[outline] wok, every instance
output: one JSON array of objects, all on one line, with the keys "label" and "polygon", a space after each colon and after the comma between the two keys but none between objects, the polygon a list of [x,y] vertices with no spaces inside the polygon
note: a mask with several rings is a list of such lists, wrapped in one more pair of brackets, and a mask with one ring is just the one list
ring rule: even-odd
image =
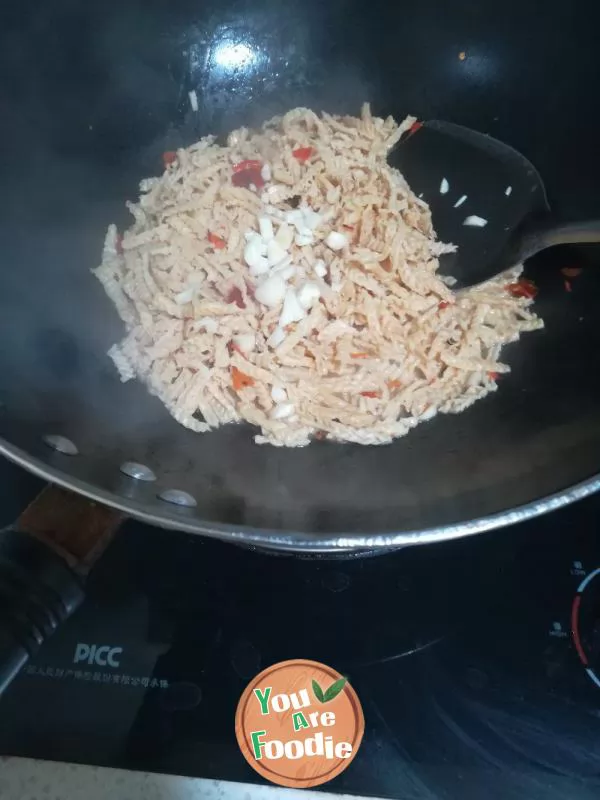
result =
[{"label": "wok", "polygon": [[[536,165],[545,181],[551,205],[561,220],[598,217],[600,201],[599,111],[587,92],[600,76],[594,20],[597,6],[583,0],[546,4],[542,15],[535,0],[488,3],[425,1],[419,3],[347,0],[280,2],[106,0],[103,4],[58,0],[32,0],[4,9],[0,43],[1,263],[0,276],[0,450],[9,458],[45,478],[158,525],[276,549],[322,551],[423,543],[468,535],[545,512],[595,491],[600,485],[600,389],[597,364],[600,341],[597,312],[600,284],[597,249],[556,250],[528,266],[527,274],[540,284],[537,309],[546,322],[546,332],[527,335],[503,354],[513,369],[494,394],[459,416],[440,416],[391,445],[380,448],[320,443],[292,451],[254,445],[250,429],[235,425],[201,437],[179,426],[139,382],[122,385],[104,352],[120,335],[120,321],[88,270],[97,265],[107,223],[129,224],[123,200],[135,197],[139,179],[159,172],[161,154],[211,132],[222,134],[242,124],[251,126],[296,105],[354,114],[367,98],[376,113],[443,119],[486,132],[518,149]],[[560,266],[584,266],[566,293]],[[120,471],[124,461],[146,466],[142,481]],[[192,507],[159,499],[171,489],[170,499],[193,501]],[[196,91],[200,110],[192,112],[188,92]]]}]

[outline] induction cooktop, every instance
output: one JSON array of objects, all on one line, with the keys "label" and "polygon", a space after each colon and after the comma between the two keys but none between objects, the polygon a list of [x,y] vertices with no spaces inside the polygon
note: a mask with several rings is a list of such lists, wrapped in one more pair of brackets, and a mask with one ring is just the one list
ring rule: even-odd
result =
[{"label": "induction cooktop", "polygon": [[[262,782],[238,750],[234,730],[235,707],[248,681],[265,667],[291,657],[322,661],[348,676],[362,702],[366,723],[363,745],[349,767],[323,790],[413,800],[598,798],[600,786],[600,497],[594,497],[525,524],[460,541],[354,558],[307,558],[267,554],[130,522],[123,527],[90,577],[86,602],[23,671],[0,700],[0,753],[219,779]],[[2,501],[2,520],[7,523],[41,484],[2,462],[3,485],[19,486]]]}]

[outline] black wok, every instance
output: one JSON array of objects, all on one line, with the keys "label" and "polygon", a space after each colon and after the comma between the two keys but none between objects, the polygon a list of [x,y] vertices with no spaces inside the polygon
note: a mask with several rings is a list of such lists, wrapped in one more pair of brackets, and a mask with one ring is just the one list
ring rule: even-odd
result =
[{"label": "black wok", "polygon": [[[553,210],[562,221],[600,216],[600,113],[590,90],[600,79],[594,4],[586,2],[538,4],[530,0],[499,3],[389,2],[346,0],[294,3],[113,0],[92,4],[66,0],[34,0],[4,8],[0,40],[0,343],[0,448],[5,455],[42,476],[160,525],[281,549],[328,550],[427,542],[470,534],[538,514],[588,494],[600,487],[600,387],[598,378],[600,273],[598,249],[554,250],[528,266],[527,275],[540,285],[537,309],[547,323],[545,332],[528,335],[504,353],[512,369],[497,392],[461,415],[436,418],[390,446],[377,448],[319,443],[293,452],[253,445],[249,429],[236,425],[202,437],[179,426],[140,384],[120,384],[104,351],[119,337],[120,323],[89,271],[98,262],[106,224],[128,224],[122,201],[135,196],[139,179],[159,172],[161,154],[210,132],[221,134],[241,124],[252,125],[296,105],[354,114],[367,98],[376,113],[446,120],[486,132],[521,151],[543,175]],[[156,481],[137,480],[119,471],[123,462],[136,462],[151,468]],[[170,488],[188,493],[196,506],[181,506],[158,498]],[[566,288],[560,267],[584,267]],[[192,112],[187,92],[196,90],[200,111]],[[46,438],[66,436],[78,451],[69,455],[64,441]]]}]

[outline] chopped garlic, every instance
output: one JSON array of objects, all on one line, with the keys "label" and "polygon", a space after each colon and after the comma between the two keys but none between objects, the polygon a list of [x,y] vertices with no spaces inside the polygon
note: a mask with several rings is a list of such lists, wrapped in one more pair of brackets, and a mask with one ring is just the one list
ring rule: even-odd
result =
[{"label": "chopped garlic", "polygon": [[255,290],[255,299],[261,304],[271,308],[277,307],[284,299],[286,292],[286,284],[283,278],[278,275],[272,275],[257,286]]},{"label": "chopped garlic", "polygon": [[282,403],[286,401],[288,396],[286,390],[280,386],[274,385],[271,390],[271,396],[272,400],[276,403]]},{"label": "chopped garlic", "polygon": [[252,275],[257,276],[267,272],[270,265],[267,256],[262,255],[263,247],[262,240],[257,236],[248,241],[244,250],[244,259],[249,268]]},{"label": "chopped garlic", "polygon": [[464,226],[479,227],[483,227],[488,224],[486,219],[476,215],[471,215],[466,218],[463,223]]},{"label": "chopped garlic", "polygon": [[305,229],[309,232],[295,235],[295,244],[300,247],[311,245],[314,241],[314,237],[312,233],[309,229]]},{"label": "chopped garlic", "polygon": [[281,327],[277,326],[271,334],[267,342],[270,347],[275,348],[279,346],[283,342],[286,337],[285,331]]},{"label": "chopped garlic", "polygon": [[327,268],[325,263],[321,258],[315,262],[314,267],[314,272],[318,277],[323,278],[327,275]]},{"label": "chopped garlic", "polygon": [[280,226],[275,236],[275,241],[285,250],[289,249],[293,241],[294,235],[293,228],[284,221]]},{"label": "chopped garlic", "polygon": [[283,419],[291,416],[294,412],[295,408],[292,403],[280,403],[275,406],[272,410],[270,415],[272,419]]},{"label": "chopped garlic", "polygon": [[337,251],[343,249],[348,243],[348,238],[343,234],[336,231],[331,231],[328,235],[325,240],[325,244],[333,250]]},{"label": "chopped garlic", "polygon": [[290,259],[288,258],[279,265],[274,269],[273,268],[272,274],[275,274],[281,277],[285,281],[289,280],[296,274],[297,270],[295,266],[290,263]]},{"label": "chopped garlic", "polygon": [[303,308],[307,310],[313,306],[317,302],[321,295],[320,287],[315,283],[311,282],[307,282],[297,292],[298,301]]},{"label": "chopped garlic", "polygon": [[174,299],[177,305],[184,305],[192,301],[196,293],[196,287],[190,287],[177,294]]},{"label": "chopped garlic", "polygon": [[439,193],[444,194],[448,193],[450,187],[447,179],[443,178],[441,182]]},{"label": "chopped garlic", "polygon": [[218,323],[214,318],[210,317],[203,317],[193,323],[193,329],[196,331],[203,329],[210,334],[216,334],[218,330]]},{"label": "chopped garlic", "polygon": [[273,274],[280,271],[280,270],[284,269],[290,265],[292,260],[290,255],[286,254],[284,258],[271,268]]},{"label": "chopped garlic", "polygon": [[306,315],[306,313],[299,301],[296,293],[293,288],[288,288],[285,294],[282,310],[279,321],[279,326],[283,328],[292,323],[301,321]]},{"label": "chopped garlic", "polygon": [[193,112],[197,112],[199,109],[198,98],[195,90],[191,90],[193,91],[188,92],[191,108]]},{"label": "chopped garlic", "polygon": [[[285,212],[272,205],[267,205],[264,210],[271,217],[277,220],[283,221],[287,221],[287,216],[289,212]],[[277,188],[276,186],[271,188]]]},{"label": "chopped garlic", "polygon": [[467,195],[462,195],[457,201],[454,205],[454,208],[457,208],[461,206],[467,199]]},{"label": "chopped garlic", "polygon": [[505,194],[506,196],[510,196],[512,192],[512,186],[507,186],[505,190]]},{"label": "chopped garlic", "polygon": [[296,229],[298,234],[302,236],[306,236],[320,225],[324,220],[324,215],[317,212],[307,206],[287,212],[285,216],[287,222],[293,225]]},{"label": "chopped garlic", "polygon": [[285,218],[287,222],[293,225],[297,228],[304,227],[304,218],[301,210],[295,209],[290,211],[285,214]]},{"label": "chopped garlic", "polygon": [[269,241],[273,239],[274,235],[273,225],[271,219],[267,217],[259,217],[258,221],[259,225],[260,235],[263,241],[268,243]]},{"label": "chopped garlic", "polygon": [[288,255],[287,251],[279,245],[275,238],[267,243],[267,259],[269,267],[274,267],[284,260]]},{"label": "chopped garlic", "polygon": [[256,343],[256,339],[255,334],[251,333],[247,333],[245,334],[239,334],[234,336],[233,339],[234,344],[244,353],[249,353],[253,351],[255,347]]},{"label": "chopped garlic", "polygon": [[269,270],[268,261],[263,257],[261,257],[260,262],[250,268],[249,271],[252,277],[258,277],[266,274]]},{"label": "chopped garlic", "polygon": [[308,207],[307,207],[302,210],[303,212],[303,217],[305,226],[309,229],[312,230],[316,229],[321,223],[323,219],[322,215]]},{"label": "chopped garlic", "polygon": [[264,163],[261,169],[261,176],[263,181],[267,182],[271,181],[272,175],[271,168],[268,163]]}]

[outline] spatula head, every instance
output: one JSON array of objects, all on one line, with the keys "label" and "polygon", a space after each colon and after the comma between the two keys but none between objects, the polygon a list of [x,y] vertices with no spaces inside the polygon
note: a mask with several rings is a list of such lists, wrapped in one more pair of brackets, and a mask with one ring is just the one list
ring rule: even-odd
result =
[{"label": "spatula head", "polygon": [[[442,256],[439,273],[457,278],[456,288],[477,284],[514,265],[515,253],[519,252],[519,240],[532,222],[549,212],[544,185],[535,167],[522,155],[509,146],[484,134],[454,124],[441,121],[430,121],[403,139],[389,157],[389,163],[403,173],[413,191],[427,202],[431,208],[434,227],[440,240],[457,246],[458,252]],[[482,226],[464,224],[474,216],[486,222]]]}]

